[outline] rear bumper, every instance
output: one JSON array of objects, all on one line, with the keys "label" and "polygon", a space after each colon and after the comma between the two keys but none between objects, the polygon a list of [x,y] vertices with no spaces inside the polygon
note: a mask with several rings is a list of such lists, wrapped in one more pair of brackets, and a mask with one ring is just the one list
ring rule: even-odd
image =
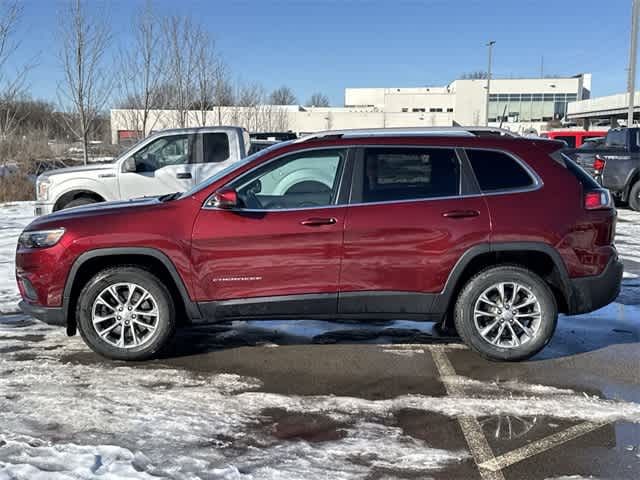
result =
[{"label": "rear bumper", "polygon": [[611,259],[600,275],[570,279],[571,293],[571,303],[568,314],[573,315],[587,313],[598,309],[605,306],[614,301],[620,292],[623,273],[623,265],[615,255]]},{"label": "rear bumper", "polygon": [[30,304],[24,301],[19,303],[19,307],[24,313],[50,325],[59,326],[66,326],[66,321],[64,316],[63,307],[43,307]]}]

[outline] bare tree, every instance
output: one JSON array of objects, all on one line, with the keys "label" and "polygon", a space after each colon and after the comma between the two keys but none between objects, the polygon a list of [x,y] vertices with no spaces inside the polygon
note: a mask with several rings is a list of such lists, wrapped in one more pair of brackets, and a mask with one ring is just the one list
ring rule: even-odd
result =
[{"label": "bare tree", "polygon": [[132,30],[134,34],[133,44],[123,48],[120,54],[120,76],[119,87],[123,96],[122,107],[129,110],[131,128],[143,136],[154,127],[151,123],[150,110],[161,107],[163,92],[161,86],[164,63],[164,56],[163,35],[149,0],[135,17],[132,23]]},{"label": "bare tree", "polygon": [[76,121],[70,121],[68,126],[75,136],[82,140],[84,164],[88,163],[88,153],[89,135],[94,123],[110,96],[113,85],[113,79],[105,65],[105,55],[111,36],[104,15],[88,15],[81,0],[74,0],[61,17],[61,36],[62,40],[60,57],[64,78],[58,88],[58,96],[63,108],[71,111]]},{"label": "bare tree", "polygon": [[270,104],[275,105],[292,105],[297,104],[297,98],[292,89],[284,85],[279,88],[273,91],[270,95],[268,100]]},{"label": "bare tree", "polygon": [[27,74],[33,65],[25,64],[16,68],[12,74],[8,73],[9,68],[8,63],[13,56],[20,44],[14,40],[16,29],[22,14],[22,5],[15,1],[10,2],[3,2],[0,6],[0,137],[5,139],[13,134],[28,113],[26,109],[20,107],[20,102],[24,100]]},{"label": "bare tree", "polygon": [[201,28],[188,17],[172,16],[164,21],[164,32],[167,44],[167,50],[165,54],[167,58],[167,76],[166,81],[169,88],[165,91],[169,92],[168,105],[177,112],[177,122],[179,127],[186,127],[188,123],[188,113],[194,101],[193,93],[196,83],[196,75],[199,49],[197,43],[194,39],[200,37]]},{"label": "bare tree", "polygon": [[228,69],[222,60],[219,60],[215,72],[215,81],[213,95],[213,101],[217,109],[218,125],[222,125],[222,115],[223,107],[228,107],[234,105],[235,101],[234,89],[229,78]]},{"label": "bare tree", "polygon": [[[195,81],[195,102],[199,112],[198,119],[200,125],[205,126],[208,122],[207,118],[209,113],[215,106],[219,91],[218,82],[222,82],[224,78],[225,67],[219,58],[215,49],[215,44],[206,31],[199,28],[193,33],[192,41],[195,42],[196,56],[194,77]],[[219,123],[221,111],[219,107],[218,111]]]},{"label": "bare tree", "polygon": [[242,125],[250,131],[257,131],[259,123],[259,119],[260,107],[264,99],[264,88],[257,83],[251,83],[247,84],[239,84],[236,96],[236,110],[235,108],[233,123],[237,125]]},{"label": "bare tree", "polygon": [[306,106],[317,107],[329,107],[329,99],[325,94],[318,92],[313,93],[307,102]]},{"label": "bare tree", "polygon": [[488,77],[488,73],[485,71],[474,71],[472,72],[468,72],[464,73],[459,77],[462,79],[485,79]]}]

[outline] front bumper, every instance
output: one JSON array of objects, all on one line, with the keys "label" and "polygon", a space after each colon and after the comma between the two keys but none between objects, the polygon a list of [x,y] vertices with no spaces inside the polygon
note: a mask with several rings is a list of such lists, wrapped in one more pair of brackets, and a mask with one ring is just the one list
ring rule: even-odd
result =
[{"label": "front bumper", "polygon": [[19,303],[19,307],[24,313],[50,325],[61,326],[66,326],[66,321],[62,307],[43,307],[35,305],[23,301]]},{"label": "front bumper", "polygon": [[35,216],[40,216],[49,214],[53,212],[54,203],[47,203],[38,201],[35,203],[34,212]]},{"label": "front bumper", "polygon": [[615,256],[609,260],[609,262],[600,275],[570,279],[571,293],[571,302],[569,314],[574,315],[591,312],[605,306],[614,301],[620,292],[624,268],[622,262]]}]

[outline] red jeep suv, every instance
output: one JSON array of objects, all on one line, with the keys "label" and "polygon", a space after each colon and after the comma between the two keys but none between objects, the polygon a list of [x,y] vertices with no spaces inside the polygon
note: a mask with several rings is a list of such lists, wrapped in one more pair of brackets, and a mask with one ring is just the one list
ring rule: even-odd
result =
[{"label": "red jeep suv", "polygon": [[518,360],[532,356],[550,341],[560,312],[569,315],[589,312],[610,303],[619,293],[623,269],[614,245],[616,215],[609,194],[559,150],[564,146],[556,141],[514,137],[482,129],[400,130],[391,129],[326,132],[266,148],[185,193],[69,209],[36,219],[21,235],[17,251],[17,275],[23,311],[46,322],[66,326],[69,336],[78,331],[95,352],[114,359],[137,360],[150,358],[168,343],[177,326],[242,319],[395,319],[436,321],[457,331],[468,346],[489,359]]}]

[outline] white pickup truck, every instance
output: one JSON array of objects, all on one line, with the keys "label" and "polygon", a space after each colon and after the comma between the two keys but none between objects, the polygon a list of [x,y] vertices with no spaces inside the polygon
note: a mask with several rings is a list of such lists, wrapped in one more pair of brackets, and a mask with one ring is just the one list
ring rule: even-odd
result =
[{"label": "white pickup truck", "polygon": [[42,215],[66,208],[106,201],[122,200],[146,196],[156,196],[189,190],[193,186],[246,156],[251,145],[248,131],[237,127],[203,127],[197,128],[163,130],[152,135],[133,146],[111,163],[59,169],[45,172],[37,178],[35,215]]}]

